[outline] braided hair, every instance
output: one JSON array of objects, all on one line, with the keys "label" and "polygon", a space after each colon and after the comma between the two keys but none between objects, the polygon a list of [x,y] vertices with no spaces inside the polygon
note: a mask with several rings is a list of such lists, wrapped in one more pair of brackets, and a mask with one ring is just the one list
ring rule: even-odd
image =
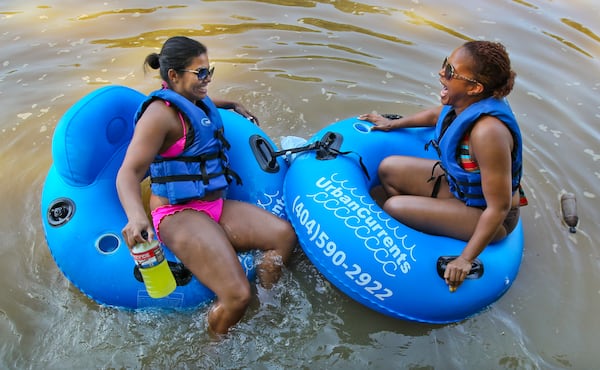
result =
[{"label": "braided hair", "polygon": [[487,97],[492,96],[496,98],[502,98],[507,96],[513,88],[516,74],[511,68],[509,57],[505,47],[501,43],[477,40],[479,41],[470,41],[463,44],[463,48],[471,55],[473,62],[473,71],[476,80],[480,82],[484,87],[484,95]]}]

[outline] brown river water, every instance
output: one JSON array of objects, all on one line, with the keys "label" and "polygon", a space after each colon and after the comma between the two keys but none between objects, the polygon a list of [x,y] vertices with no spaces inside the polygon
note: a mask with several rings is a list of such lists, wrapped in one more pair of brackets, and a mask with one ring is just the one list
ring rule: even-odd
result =
[{"label": "brown river water", "polygon": [[[3,196],[0,219],[0,369],[80,369],[131,368],[152,369],[241,368],[264,369],[592,369],[600,367],[600,193],[600,25],[600,4],[595,0],[491,0],[485,1],[397,0],[197,0],[165,1],[145,0],[88,2],[71,0],[35,1],[4,0],[0,5],[0,141],[0,192]],[[440,87],[436,74],[445,56],[468,39],[498,40],[507,46],[518,78],[510,100],[524,135],[525,187],[530,203],[522,212],[526,247],[519,275],[508,293],[476,317],[448,325],[427,325],[392,319],[360,306],[328,283],[298,249],[279,286],[269,295],[254,299],[245,317],[225,339],[215,343],[206,332],[206,308],[174,313],[134,312],[101,307],[82,294],[65,279],[49,253],[41,223],[40,195],[51,160],[51,139],[58,120],[69,107],[87,93],[110,84],[122,84],[147,93],[160,84],[155,73],[143,74],[144,56],[160,47],[168,36],[189,35],[206,44],[217,71],[210,86],[211,96],[241,101],[260,118],[263,129],[278,143],[282,135],[308,137],[331,122],[370,111],[409,114],[438,103]],[[577,233],[571,234],[561,220],[558,197],[564,190],[576,194],[580,221]]]}]

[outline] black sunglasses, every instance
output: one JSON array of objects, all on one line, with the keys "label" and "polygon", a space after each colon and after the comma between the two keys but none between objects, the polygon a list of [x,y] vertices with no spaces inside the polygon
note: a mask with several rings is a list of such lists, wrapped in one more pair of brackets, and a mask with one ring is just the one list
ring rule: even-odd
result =
[{"label": "black sunglasses", "polygon": [[450,80],[453,78],[464,80],[473,83],[479,83],[477,80],[466,77],[461,75],[457,73],[456,72],[453,66],[449,63],[448,62],[448,58],[446,57],[443,62],[442,67],[444,71],[443,76],[446,80]]},{"label": "black sunglasses", "polygon": [[182,69],[181,72],[188,72],[196,74],[198,80],[204,80],[207,78],[212,76],[214,72],[215,67],[214,66],[209,68],[205,67],[202,67],[195,70]]}]

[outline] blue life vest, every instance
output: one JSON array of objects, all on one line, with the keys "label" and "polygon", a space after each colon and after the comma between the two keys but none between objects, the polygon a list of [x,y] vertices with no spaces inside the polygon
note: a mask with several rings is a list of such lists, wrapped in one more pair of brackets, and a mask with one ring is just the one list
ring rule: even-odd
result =
[{"label": "blue life vest", "polygon": [[512,160],[512,187],[513,193],[519,188],[522,172],[522,137],[517,121],[507,101],[489,97],[471,105],[458,115],[444,131],[444,119],[453,108],[445,105],[442,110],[436,126],[436,139],[432,142],[436,148],[451,191],[454,196],[464,202],[469,206],[482,207],[486,206],[481,184],[481,176],[479,172],[469,172],[464,170],[458,161],[459,144],[464,136],[473,126],[478,119],[487,115],[496,117],[508,127],[512,134],[514,142],[514,148],[511,154]]},{"label": "blue life vest", "polygon": [[146,100],[142,103],[135,116],[136,123],[152,101],[159,99],[170,102],[179,110],[191,125],[189,133],[193,137],[187,139],[186,146],[181,154],[176,157],[165,157],[157,155],[150,167],[151,187],[153,194],[168,198],[170,204],[178,204],[194,199],[200,199],[208,192],[226,188],[233,177],[240,181],[239,176],[229,168],[229,161],[226,151],[230,147],[223,135],[223,123],[217,108],[207,96],[195,105],[183,96],[171,90],[164,88],[151,93]]}]

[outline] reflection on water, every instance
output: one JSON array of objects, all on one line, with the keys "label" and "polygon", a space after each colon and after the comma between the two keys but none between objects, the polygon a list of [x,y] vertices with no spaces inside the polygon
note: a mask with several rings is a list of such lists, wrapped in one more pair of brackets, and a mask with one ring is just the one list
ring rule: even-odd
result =
[{"label": "reflection on water", "polygon": [[461,33],[456,30],[446,26],[442,24],[426,18],[420,15],[413,11],[404,11],[403,13],[409,20],[410,18],[410,23],[417,25],[423,25],[431,27],[435,29],[456,37],[465,41],[471,41],[471,38]]},{"label": "reflection on water", "polygon": [[567,18],[562,18],[561,21],[565,24],[575,29],[589,37],[598,42],[600,42],[600,37],[590,30],[590,29],[579,23]]},{"label": "reflection on water", "polygon": [[[1,368],[76,368],[105,367],[161,368],[244,368],[507,368],[511,369],[594,368],[600,359],[596,347],[600,323],[596,318],[600,305],[600,273],[598,184],[600,180],[600,106],[598,102],[600,39],[597,23],[600,7],[595,1],[499,1],[466,2],[422,1],[262,0],[151,2],[144,0],[95,2],[56,1],[49,5],[10,0],[0,5],[0,95],[3,111],[0,127],[1,190],[4,197],[1,230],[0,328],[3,340],[0,359]],[[159,85],[156,75],[143,73],[142,60],[173,35],[187,35],[205,42],[218,69],[210,88],[212,95],[240,101],[260,117],[263,128],[277,141],[283,135],[310,136],[330,122],[369,111],[409,114],[438,103],[440,86],[436,73],[444,57],[466,40],[481,39],[499,40],[508,47],[518,78],[510,99],[524,134],[525,186],[531,204],[523,210],[526,246],[520,275],[507,294],[480,315],[456,324],[435,326],[392,320],[356,304],[329,284],[298,250],[281,284],[272,292],[258,292],[243,320],[228,337],[216,344],[206,335],[205,309],[171,313],[149,312],[135,313],[100,307],[67,282],[48,253],[40,221],[39,197],[51,160],[51,138],[61,114],[80,97],[101,86],[120,83],[147,93]],[[563,190],[577,195],[580,222],[577,234],[570,234],[560,218],[558,195]]]},{"label": "reflection on water", "polygon": [[[387,15],[391,15],[390,11],[394,8],[388,8],[377,5],[372,5],[364,4],[359,2],[344,0],[339,1],[319,0],[256,0],[251,2],[271,4],[281,7],[292,7],[315,8],[319,4],[323,4],[334,7],[337,10],[344,13],[354,14],[375,13]],[[236,0],[206,0],[206,2],[236,2]]]},{"label": "reflection on water", "polygon": [[147,14],[155,12],[164,7],[153,7],[155,8],[141,9],[143,8],[127,9],[120,9],[104,11],[92,14],[84,14],[80,15],[75,18],[71,18],[70,20],[82,21],[94,19],[99,18],[103,16],[110,15],[131,15],[137,18],[141,14]]},{"label": "reflection on water", "polygon": [[413,45],[413,43],[409,41],[400,39],[400,38],[390,35],[374,32],[369,29],[346,24],[331,22],[320,19],[308,18],[304,18],[299,20],[299,22],[306,24],[312,25],[319,28],[334,32],[352,32],[362,34],[373,37],[378,38],[397,43],[408,45]]},{"label": "reflection on water", "polygon": [[109,47],[147,47],[160,48],[166,39],[173,36],[184,35],[190,37],[206,37],[225,34],[238,34],[258,30],[286,31],[297,32],[315,32],[307,28],[291,25],[287,25],[276,23],[244,23],[236,25],[226,24],[221,24],[203,25],[202,29],[195,30],[185,29],[176,29],[161,30],[146,32],[134,37],[115,40],[95,40],[91,43],[98,44],[105,44]]}]

